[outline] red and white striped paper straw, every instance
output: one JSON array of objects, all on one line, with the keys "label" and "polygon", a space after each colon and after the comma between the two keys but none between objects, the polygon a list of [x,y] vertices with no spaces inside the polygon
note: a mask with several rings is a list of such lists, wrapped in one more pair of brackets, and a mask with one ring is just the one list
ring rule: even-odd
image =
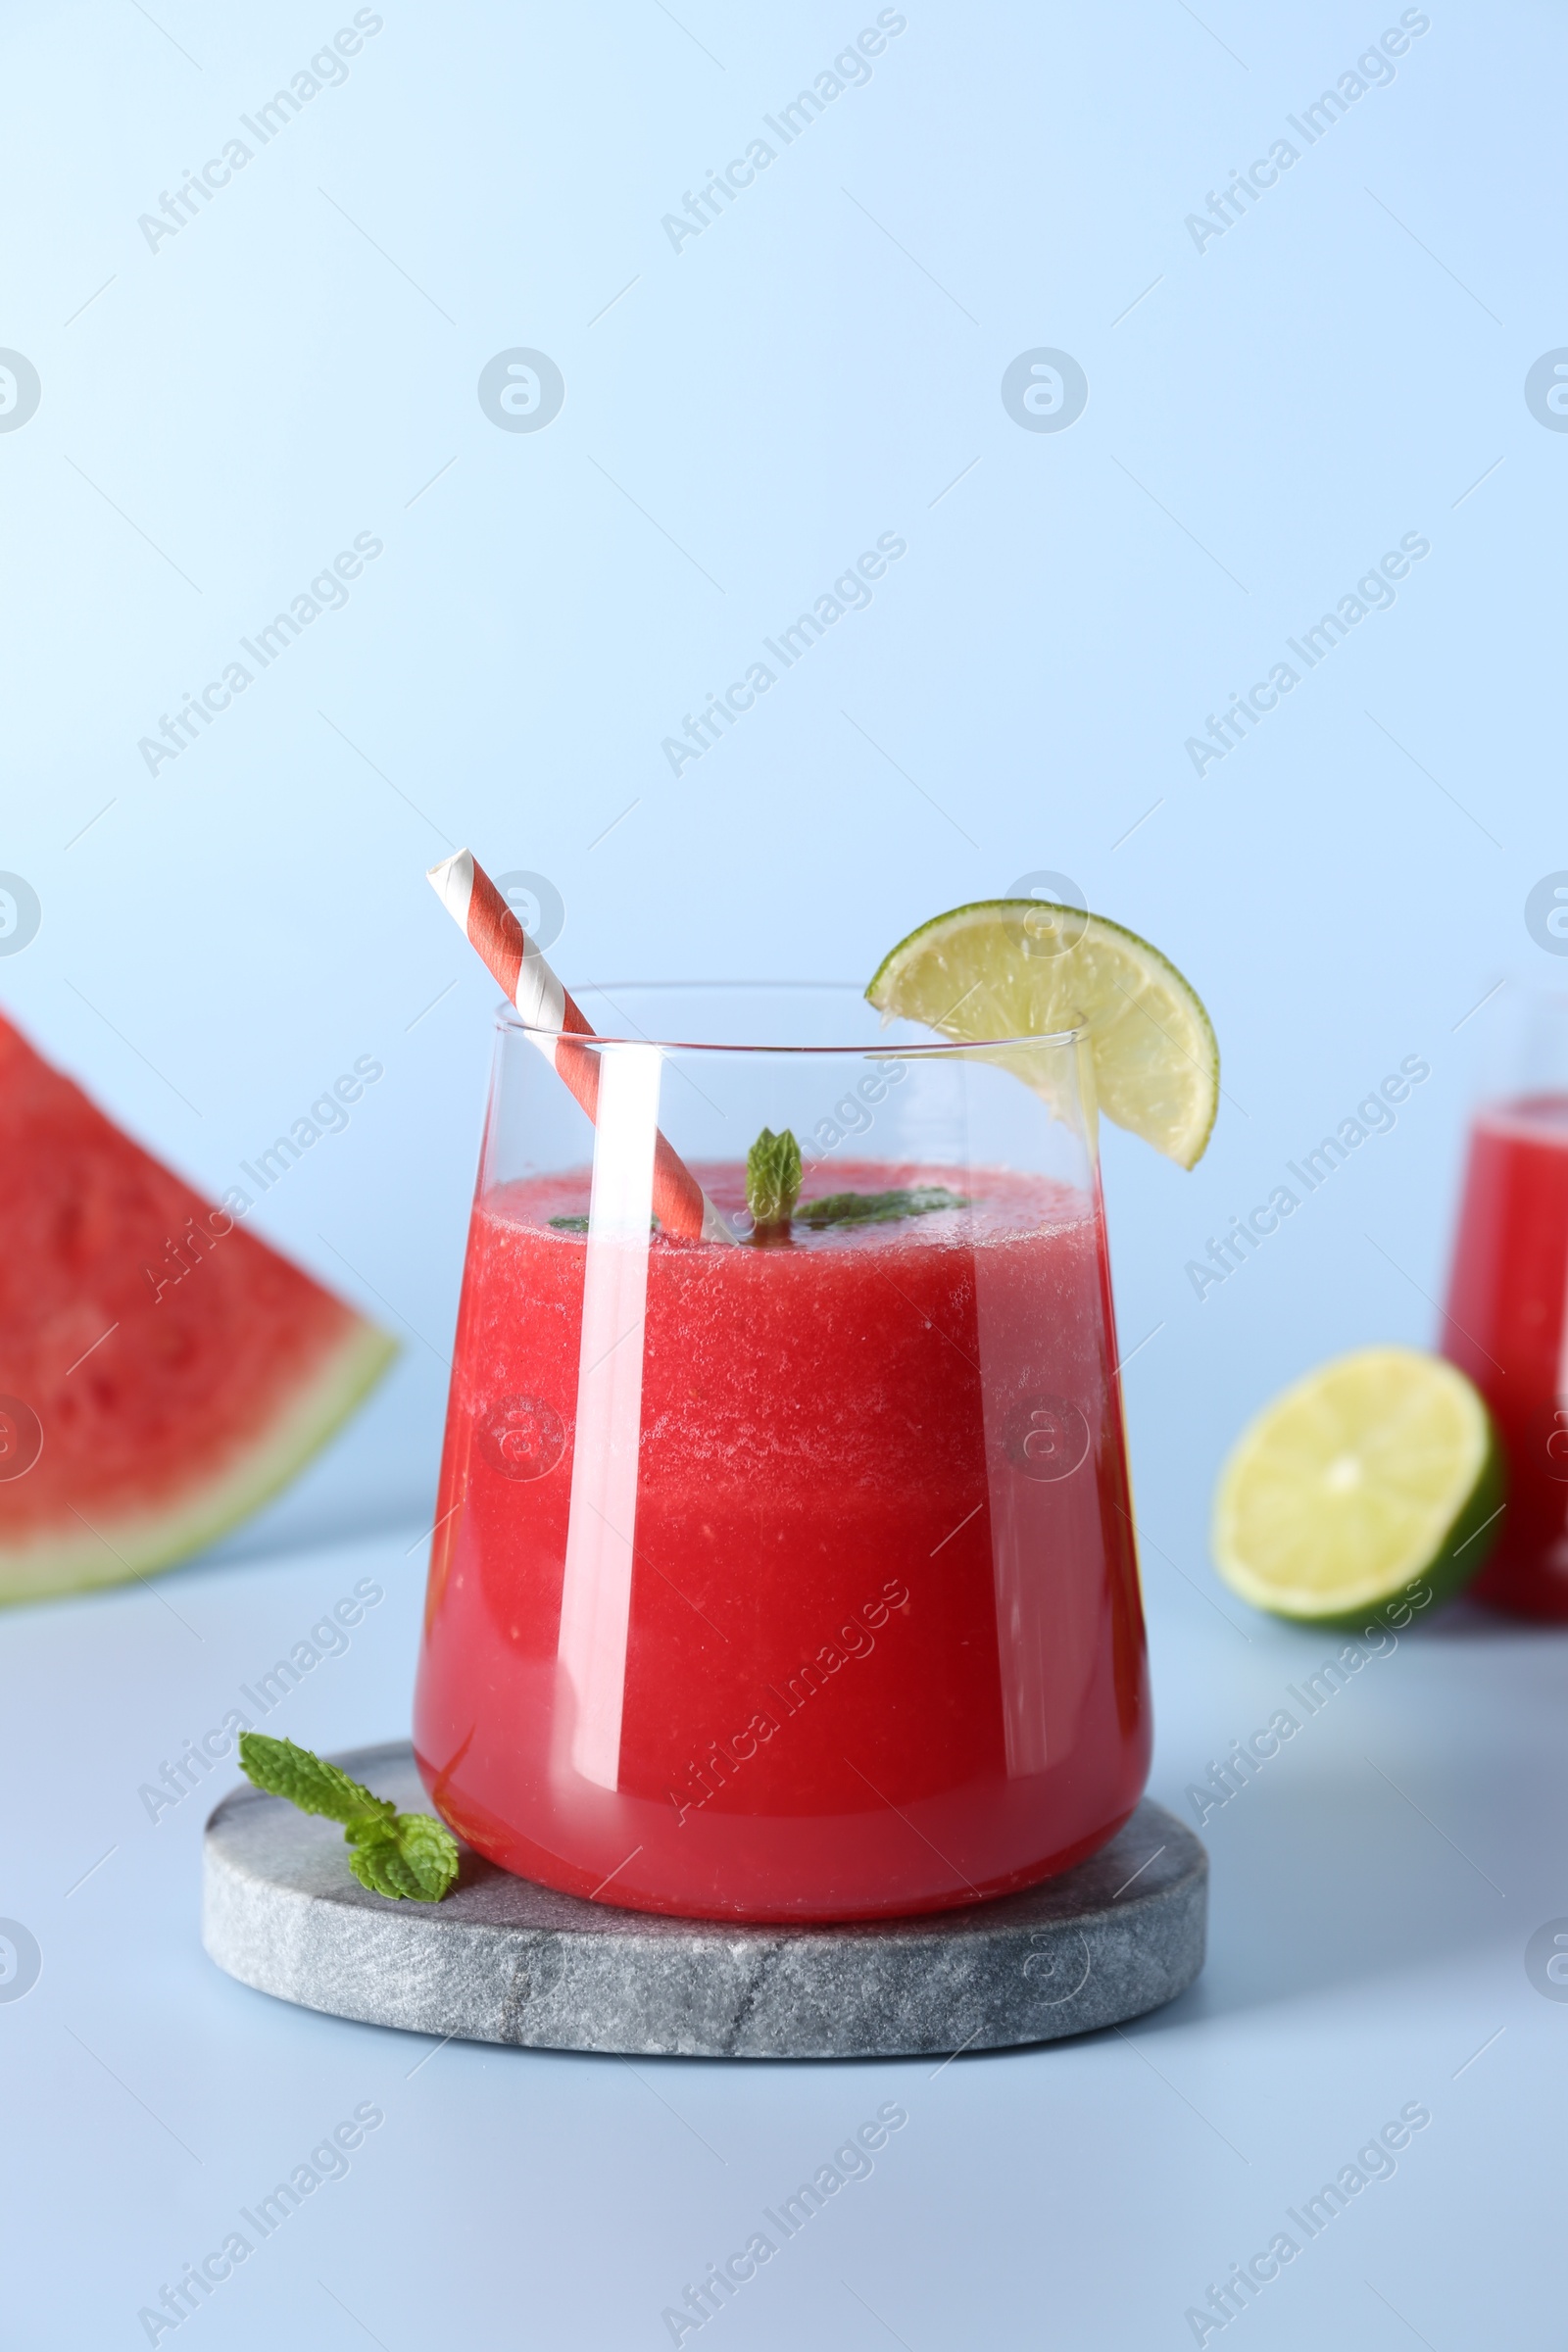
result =
[{"label": "red and white striped paper straw", "polygon": [[[573,1037],[593,1039],[594,1031],[508,904],[468,850],[465,849],[427,870],[430,883],[592,1122],[597,1120],[600,1056],[569,1044]],[[734,1241],[738,1238],[661,1132],[656,1139],[652,1206],[665,1232],[683,1239]]]}]

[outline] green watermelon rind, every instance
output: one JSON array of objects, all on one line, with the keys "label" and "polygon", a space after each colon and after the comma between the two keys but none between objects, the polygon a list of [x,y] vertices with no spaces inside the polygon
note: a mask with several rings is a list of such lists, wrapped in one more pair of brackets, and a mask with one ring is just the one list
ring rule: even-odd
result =
[{"label": "green watermelon rind", "polygon": [[280,1491],[327,1442],[378,1381],[399,1349],[395,1340],[357,1315],[347,1333],[320,1357],[313,1373],[294,1389],[265,1430],[204,1485],[165,1507],[108,1521],[91,1534],[80,1521],[70,1535],[51,1530],[24,1545],[0,1546],[0,1605],[32,1601],[116,1585],[167,1569],[216,1542]]}]

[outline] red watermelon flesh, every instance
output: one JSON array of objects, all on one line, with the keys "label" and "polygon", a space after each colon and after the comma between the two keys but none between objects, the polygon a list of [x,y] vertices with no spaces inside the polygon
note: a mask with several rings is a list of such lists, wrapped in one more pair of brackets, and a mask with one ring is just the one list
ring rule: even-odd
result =
[{"label": "red watermelon flesh", "polygon": [[387,1337],[139,1147],[0,1017],[0,1602],[110,1583],[166,1566],[216,1538],[269,1497],[304,1464],[372,1386],[396,1350]]}]

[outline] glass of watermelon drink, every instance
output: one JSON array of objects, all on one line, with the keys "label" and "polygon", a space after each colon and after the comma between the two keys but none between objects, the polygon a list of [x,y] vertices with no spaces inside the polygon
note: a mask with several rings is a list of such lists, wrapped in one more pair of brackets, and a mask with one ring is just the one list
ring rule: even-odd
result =
[{"label": "glass of watermelon drink", "polygon": [[1473,1596],[1518,1614],[1549,1620],[1568,1619],[1568,996],[1529,990],[1511,994],[1491,1038],[1493,1085],[1472,1117],[1462,1200],[1443,1332],[1443,1352],[1475,1382],[1491,1410],[1507,1457],[1508,1497],[1494,1547],[1470,1590]]},{"label": "glass of watermelon drink", "polygon": [[[455,1831],[504,1868],[572,1893],[643,1910],[715,1918],[824,1921],[939,1910],[1029,1886],[1093,1852],[1128,1818],[1145,1785],[1150,1740],[1145,1651],[1087,1054],[1079,1033],[956,1046],[905,1021],[884,1026],[851,988],[581,991],[599,1068],[596,1125],[547,1063],[548,1039],[504,1007],[461,1300],[416,1709],[416,1751],[433,1802]],[[738,1238],[679,1239],[652,1217],[654,1140],[660,1126]],[[800,1194],[748,1207],[748,1152],[764,1129],[801,1139]]]}]

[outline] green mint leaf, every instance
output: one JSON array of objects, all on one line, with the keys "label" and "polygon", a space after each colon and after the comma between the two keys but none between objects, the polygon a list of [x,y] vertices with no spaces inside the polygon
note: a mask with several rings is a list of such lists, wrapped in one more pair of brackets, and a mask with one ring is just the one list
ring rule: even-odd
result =
[{"label": "green mint leaf", "polygon": [[349,1866],[357,1880],[369,1890],[394,1899],[402,1898],[404,1887],[399,1878],[393,1875],[398,1864],[398,1846],[395,1833],[389,1823],[376,1825],[362,1838],[352,1838]]},{"label": "green mint leaf", "polygon": [[[584,1215],[562,1215],[549,1218],[548,1223],[553,1229],[587,1234],[590,1228],[590,1219]],[[650,1233],[662,1231],[659,1219],[655,1216],[650,1219]]]},{"label": "green mint leaf", "polygon": [[801,1149],[790,1129],[778,1134],[764,1127],[751,1148],[747,1158],[747,1202],[758,1231],[788,1225],[799,1193],[803,1171]]},{"label": "green mint leaf", "polygon": [[400,1814],[396,1826],[401,1860],[412,1882],[407,1891],[414,1900],[439,1901],[457,1879],[461,1858],[455,1838],[439,1821],[425,1814]]},{"label": "green mint leaf", "polygon": [[253,1785],[309,1812],[329,1818],[343,1825],[351,1871],[365,1887],[387,1897],[438,1902],[449,1890],[460,1872],[460,1850],[452,1834],[429,1814],[398,1812],[391,1800],[378,1798],[336,1766],[289,1740],[244,1732],[240,1737],[240,1763]]},{"label": "green mint leaf", "polygon": [[239,1758],[242,1769],[256,1787],[288,1800],[302,1810],[348,1825],[368,1817],[392,1820],[396,1809],[389,1801],[379,1799],[336,1766],[289,1740],[249,1732],[240,1734]]},{"label": "green mint leaf", "polygon": [[864,1194],[846,1192],[800,1203],[795,1210],[795,1221],[814,1231],[834,1226],[892,1221],[968,1205],[968,1200],[942,1186],[929,1186]]},{"label": "green mint leaf", "polygon": [[458,1877],[460,1857],[456,1840],[441,1823],[424,1814],[399,1814],[394,1822],[368,1824],[358,1834],[350,1833],[353,1848],[349,1856],[350,1868],[362,1885],[383,1896],[432,1902],[441,1900]]}]

